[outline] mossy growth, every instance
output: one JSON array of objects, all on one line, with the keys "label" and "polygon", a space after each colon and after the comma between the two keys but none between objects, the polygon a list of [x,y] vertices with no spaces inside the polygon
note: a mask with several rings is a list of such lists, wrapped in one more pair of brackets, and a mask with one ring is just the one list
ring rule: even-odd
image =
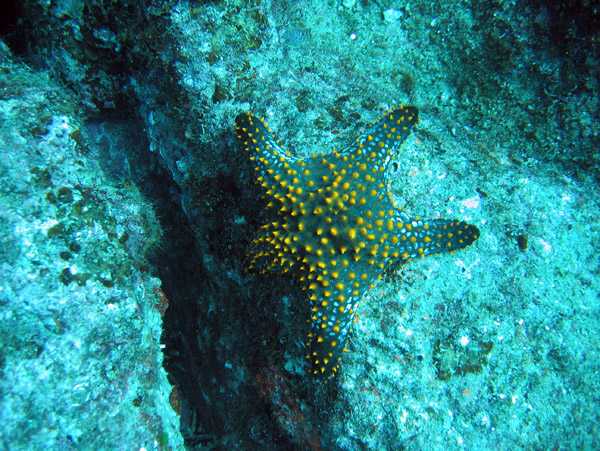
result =
[{"label": "mossy growth", "polygon": [[[46,201],[55,207],[54,224],[47,229],[46,234],[57,247],[57,254],[65,264],[57,275],[59,281],[66,285],[73,283],[83,287],[89,280],[94,280],[109,288],[119,281],[132,274],[134,268],[141,270],[142,266],[137,263],[128,248],[128,241],[132,240],[131,233],[126,227],[125,221],[135,221],[135,217],[124,219],[122,224],[111,213],[111,205],[114,201],[101,191],[96,191],[80,185],[55,187],[52,183],[47,183],[49,189],[45,197]],[[159,239],[160,231],[156,223],[156,227],[149,227],[136,238],[140,243],[136,246],[140,257],[144,257],[146,253]],[[50,180],[49,171],[37,168],[34,175],[42,174],[42,180]],[[142,218],[144,224],[149,225],[148,218]]]},{"label": "mossy growth", "polygon": [[488,363],[488,357],[493,348],[493,342],[482,339],[477,339],[471,338],[471,341],[466,345],[461,344],[457,338],[452,334],[442,340],[437,340],[433,347],[433,360],[437,375],[439,379],[444,381],[449,379],[453,376],[464,376],[467,374],[477,374],[482,372],[484,368]]}]

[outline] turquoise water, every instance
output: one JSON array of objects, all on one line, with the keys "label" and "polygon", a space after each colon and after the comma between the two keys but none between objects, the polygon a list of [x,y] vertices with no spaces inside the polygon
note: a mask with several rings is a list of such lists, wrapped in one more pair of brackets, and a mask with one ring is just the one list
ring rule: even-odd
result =
[{"label": "turquoise water", "polygon": [[[313,1],[131,2],[31,2],[6,14],[0,52],[0,256],[0,449],[412,449],[599,449],[599,256],[598,148],[600,132],[598,54],[600,10],[585,2]],[[406,217],[459,219],[479,228],[480,237],[464,250],[391,263],[369,270],[351,331],[334,379],[313,378],[306,356],[310,322],[325,324],[328,319],[312,318],[311,305],[321,305],[327,286],[310,303],[301,287],[338,279],[316,269],[257,275],[247,272],[247,249],[268,217],[255,174],[267,177],[264,162],[251,161],[237,141],[233,120],[246,111],[265,119],[289,161],[303,161],[347,148],[388,110],[403,104],[418,107],[420,121],[386,170],[387,192]],[[294,184],[294,205],[313,189],[281,164],[275,168]],[[297,237],[324,245],[312,219]],[[276,257],[280,267],[298,251],[282,239],[286,252]],[[303,221],[286,218],[296,228]]]}]

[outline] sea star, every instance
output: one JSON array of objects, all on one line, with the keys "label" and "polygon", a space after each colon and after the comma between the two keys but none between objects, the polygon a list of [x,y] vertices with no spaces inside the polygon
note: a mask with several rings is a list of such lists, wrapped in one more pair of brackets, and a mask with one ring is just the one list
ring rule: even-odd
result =
[{"label": "sea star", "polygon": [[264,189],[269,200],[267,208],[273,212],[274,220],[262,226],[248,253],[248,269],[255,273],[279,272],[292,275],[309,294],[312,309],[311,326],[307,347],[313,375],[332,378],[338,370],[360,299],[376,277],[380,278],[384,269],[395,262],[410,261],[413,257],[465,248],[479,238],[479,229],[459,220],[436,219],[424,221],[396,207],[389,190],[388,169],[414,125],[418,124],[418,109],[412,106],[402,106],[388,112],[356,139],[354,143],[342,151],[300,159],[283,150],[265,122],[250,113],[240,114],[235,121],[237,136],[255,164],[256,180]]}]

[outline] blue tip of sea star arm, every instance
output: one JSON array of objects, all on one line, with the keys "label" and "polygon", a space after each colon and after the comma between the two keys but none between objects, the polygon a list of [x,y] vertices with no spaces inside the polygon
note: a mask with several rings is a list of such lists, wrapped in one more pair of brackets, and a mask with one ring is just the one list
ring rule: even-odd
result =
[{"label": "blue tip of sea star arm", "polygon": [[386,113],[370,126],[359,136],[353,144],[340,153],[343,154],[348,153],[353,153],[369,164],[370,169],[379,169],[384,170],[391,159],[395,158],[401,148],[402,144],[410,134],[413,127],[417,124],[419,120],[417,108],[412,106],[401,106],[391,110]]}]

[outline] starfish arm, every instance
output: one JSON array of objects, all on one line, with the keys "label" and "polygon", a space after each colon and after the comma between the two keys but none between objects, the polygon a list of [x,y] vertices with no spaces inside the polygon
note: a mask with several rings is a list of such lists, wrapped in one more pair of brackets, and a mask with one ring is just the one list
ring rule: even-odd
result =
[{"label": "starfish arm", "polygon": [[459,220],[438,219],[423,221],[417,217],[406,220],[406,215],[395,217],[394,222],[395,235],[391,239],[392,244],[391,249],[392,256],[401,258],[405,260],[409,260],[418,256],[423,257],[430,254],[438,254],[442,252],[453,252],[471,245],[480,235],[479,229],[475,226]]},{"label": "starfish arm", "polygon": [[395,158],[400,150],[402,144],[410,134],[413,128],[419,121],[417,108],[412,106],[401,106],[388,112],[356,138],[356,142],[340,153],[343,154],[354,154],[358,160],[363,161],[372,173],[383,173],[387,168],[391,160]]},{"label": "starfish arm", "polygon": [[339,368],[343,353],[347,351],[348,337],[355,319],[360,297],[347,297],[342,294],[343,290],[334,296],[328,295],[332,290],[320,288],[311,292],[310,298],[314,300],[311,303],[311,329],[308,335],[309,340],[306,344],[307,353],[306,357],[311,363],[311,371],[314,376],[329,378],[334,377]]},{"label": "starfish arm", "polygon": [[274,191],[277,187],[285,188],[292,183],[284,174],[289,175],[294,175],[296,159],[282,149],[274,135],[263,120],[249,113],[244,113],[238,115],[234,124],[236,131],[238,140],[241,142],[244,149],[251,154],[250,159],[255,165],[255,170],[257,174],[257,182],[270,191]]}]

